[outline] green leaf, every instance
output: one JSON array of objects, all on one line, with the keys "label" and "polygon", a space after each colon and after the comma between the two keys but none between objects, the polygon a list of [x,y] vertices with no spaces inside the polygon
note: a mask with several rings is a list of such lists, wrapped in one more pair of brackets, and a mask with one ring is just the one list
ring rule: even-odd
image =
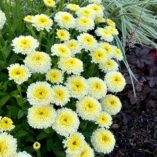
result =
[{"label": "green leaf", "polygon": [[10,97],[11,96],[8,95],[4,96],[4,97],[0,99],[0,108],[2,108],[7,102],[10,98]]}]

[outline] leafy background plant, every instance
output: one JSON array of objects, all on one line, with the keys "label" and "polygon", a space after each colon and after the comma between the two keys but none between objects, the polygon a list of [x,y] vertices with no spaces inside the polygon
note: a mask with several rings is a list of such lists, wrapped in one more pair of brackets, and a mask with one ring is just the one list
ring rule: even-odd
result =
[{"label": "leafy background plant", "polygon": [[[16,123],[16,127],[12,133],[18,140],[18,144],[22,150],[26,150],[35,155],[35,153],[32,148],[32,145],[36,140],[41,142],[42,146],[42,154],[50,155],[50,151],[54,153],[53,155],[51,152],[51,156],[55,155],[60,157],[64,157],[65,155],[61,144],[62,138],[56,135],[56,133],[50,128],[42,131],[31,129],[26,122],[27,110],[30,106],[26,100],[25,93],[27,85],[17,86],[12,82],[8,80],[7,67],[11,64],[17,62],[21,63],[23,59],[23,56],[18,56],[12,52],[11,41],[16,37],[22,34],[25,35],[31,34],[35,38],[39,39],[42,44],[40,48],[44,51],[50,53],[50,46],[54,43],[55,37],[54,29],[48,34],[43,32],[39,33],[34,30],[31,26],[24,23],[23,19],[26,15],[30,14],[34,15],[40,13],[44,13],[51,16],[53,19],[53,15],[59,10],[68,2],[75,2],[79,4],[86,3],[86,1],[78,0],[62,0],[58,1],[59,5],[56,9],[52,10],[45,7],[42,1],[33,1],[29,0],[23,1],[19,0],[15,0],[13,5],[12,2],[13,1],[3,0],[0,3],[0,8],[6,13],[7,19],[7,23],[4,28],[0,33],[0,90],[0,115],[5,116],[12,117]],[[131,35],[131,32],[136,30],[136,42],[141,43],[145,45],[149,45],[156,46],[155,42],[151,41],[157,36],[156,27],[157,20],[150,10],[148,5],[156,5],[157,1],[141,1],[135,0],[131,1],[110,0],[112,1],[104,0],[103,2],[106,7],[105,13],[116,22],[121,34],[121,38],[117,38],[115,41],[116,45],[122,49],[125,56],[125,52],[123,47],[129,43]],[[97,67],[93,63],[87,73],[83,73],[87,76],[101,75],[101,73],[97,72]],[[94,129],[94,126],[89,123],[82,121],[80,128],[83,132],[85,128]],[[134,83],[133,81],[134,75],[130,68],[126,58],[126,56],[124,62],[128,69],[131,79],[132,84]],[[145,64],[144,58],[142,61],[138,61],[139,66]],[[28,84],[34,81],[36,77],[41,77],[37,75],[31,80],[29,80]],[[84,132],[87,138],[91,136],[88,132]],[[148,80],[152,81],[152,77],[148,76]],[[138,56],[143,54],[136,52]],[[83,58],[88,61],[88,55],[87,58]],[[55,65],[55,59],[53,63]]]}]

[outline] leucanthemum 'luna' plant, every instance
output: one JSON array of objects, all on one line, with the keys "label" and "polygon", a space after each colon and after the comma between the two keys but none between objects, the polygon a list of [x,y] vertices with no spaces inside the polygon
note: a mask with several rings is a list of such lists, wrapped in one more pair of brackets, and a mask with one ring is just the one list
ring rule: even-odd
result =
[{"label": "leucanthemum 'luna' plant", "polygon": [[82,119],[92,121],[96,120],[96,118],[99,114],[101,111],[101,104],[95,99],[91,97],[87,96],[77,102],[76,106],[76,110],[78,114]]},{"label": "leucanthemum 'luna' plant", "polygon": [[82,48],[80,44],[77,40],[73,39],[71,40],[69,40],[65,42],[65,44],[71,51],[72,55],[74,55],[78,53],[81,53],[81,50]]},{"label": "leucanthemum 'luna' plant", "polygon": [[89,89],[89,95],[97,99],[99,99],[106,95],[107,91],[107,87],[105,82],[99,78],[95,77],[92,77],[88,79]]},{"label": "leucanthemum 'luna' plant", "polygon": [[17,155],[17,157],[33,157],[25,151],[22,152],[18,152]]},{"label": "leucanthemum 'luna' plant", "polygon": [[28,109],[28,114],[27,116],[29,125],[32,127],[36,129],[47,129],[45,128],[51,127],[55,120],[56,114],[56,112],[52,105],[46,105],[42,106],[32,106],[32,107]]},{"label": "leucanthemum 'luna' plant", "polygon": [[67,12],[60,12],[56,13],[56,14],[54,18],[55,22],[57,22],[58,25],[62,28],[71,29],[69,28],[74,28],[75,26],[75,20],[72,14],[71,14]]},{"label": "leucanthemum 'luna' plant", "polygon": [[66,136],[66,137],[73,133],[77,131],[80,123],[79,119],[76,113],[77,112],[75,112],[70,109],[66,108],[61,108],[63,109],[59,109],[57,112],[57,117],[56,115],[55,121],[52,127],[53,127],[53,128],[59,135]]},{"label": "leucanthemum 'luna' plant", "polygon": [[8,117],[3,117],[1,118],[0,119],[0,132],[7,131],[12,131],[15,127],[15,125],[13,123],[12,119],[11,119]]},{"label": "leucanthemum 'luna' plant", "polygon": [[102,153],[107,154],[111,152],[114,148],[115,144],[115,140],[114,136],[110,131],[103,128],[98,128],[100,129],[95,130],[92,135],[91,140],[93,146],[96,151]]},{"label": "leucanthemum 'luna' plant", "polygon": [[35,51],[35,49],[39,46],[39,42],[31,36],[18,36],[20,37],[16,37],[12,42],[12,44],[14,52],[18,54],[19,53],[26,55],[27,55]]},{"label": "leucanthemum 'luna' plant", "polygon": [[67,137],[65,141],[63,141],[64,145],[65,149],[66,147],[66,152],[68,155],[72,154],[72,155],[76,154],[75,155],[79,154],[83,151],[85,144],[85,140],[84,136],[80,133],[77,132],[72,134],[68,137]]},{"label": "leucanthemum 'luna' plant", "polygon": [[82,71],[83,73],[83,63],[80,59],[72,57],[68,57],[70,58],[61,58],[58,64],[59,68],[64,72],[68,73],[69,74],[74,74],[79,75]]},{"label": "leucanthemum 'luna' plant", "polygon": [[64,106],[70,101],[70,97],[69,90],[65,87],[61,85],[57,85],[52,87],[53,92],[52,99],[52,103],[58,106]]},{"label": "leucanthemum 'luna' plant", "polygon": [[117,96],[109,94],[110,95],[107,95],[101,99],[101,102],[103,110],[107,112],[112,115],[116,115],[119,111],[120,112],[122,105],[120,100]]},{"label": "leucanthemum 'luna' plant", "polygon": [[61,70],[54,68],[56,69],[52,69],[47,72],[46,76],[46,80],[50,81],[52,84],[58,84],[62,83],[64,78],[63,77],[63,72]]},{"label": "leucanthemum 'luna' plant", "polygon": [[21,84],[26,81],[28,80],[28,79],[31,75],[30,71],[29,70],[26,66],[18,64],[18,63],[14,64],[13,64],[8,67],[9,78],[10,80],[14,80],[17,84]]},{"label": "leucanthemum 'luna' plant", "polygon": [[71,50],[64,44],[54,44],[54,46],[53,44],[51,48],[52,56],[55,55],[59,57],[63,58],[67,57],[66,58],[71,56]]},{"label": "leucanthemum 'luna' plant", "polygon": [[44,4],[48,7],[53,8],[56,6],[56,2],[53,0],[43,0]]},{"label": "leucanthemum 'luna' plant", "polygon": [[53,24],[53,20],[48,16],[44,14],[39,14],[41,15],[35,15],[32,20],[32,24],[38,31],[45,30],[48,32],[51,30]]},{"label": "leucanthemum 'luna' plant", "polygon": [[0,149],[1,147],[0,152],[0,156],[3,157],[15,157],[17,149],[17,140],[12,136],[4,132],[5,133],[0,133]]},{"label": "leucanthemum 'luna' plant", "polygon": [[85,78],[80,76],[74,75],[70,77],[69,77],[67,81],[66,85],[70,92],[71,96],[72,97],[80,99],[81,98],[88,94],[88,84]]},{"label": "leucanthemum 'luna' plant", "polygon": [[6,22],[6,17],[4,12],[0,10],[0,30],[4,28],[3,27]]},{"label": "leucanthemum 'luna' plant", "polygon": [[[70,3],[65,5],[62,11],[58,6],[61,1],[47,0],[43,0],[44,7],[49,7],[45,14],[30,15],[24,16],[24,21],[33,26],[28,27],[31,31],[35,31],[33,36],[39,36],[40,46],[38,40],[30,35],[16,37],[12,42],[13,50],[16,54],[20,53],[26,56],[22,63],[13,64],[8,67],[9,79],[14,81],[17,85],[18,90],[20,93],[20,84],[23,89],[21,95],[23,95],[24,90],[23,86],[27,86],[27,100],[30,106],[27,113],[27,122],[32,129],[46,129],[45,133],[54,130],[60,137],[59,138],[62,142],[66,157],[95,157],[95,152],[106,154],[110,153],[114,149],[115,143],[115,139],[113,134],[109,130],[112,123],[112,117],[120,112],[122,105],[120,99],[115,95],[110,94],[120,92],[124,89],[126,83],[125,78],[119,71],[118,62],[123,60],[123,55],[120,49],[113,45],[115,36],[119,35],[115,22],[103,15],[106,8],[103,7],[102,0],[89,0],[85,3],[78,4]],[[2,117],[0,120],[0,132],[11,131],[15,127],[10,117]],[[1,148],[1,143],[0,144],[0,153],[8,153],[14,154],[13,149],[8,144]],[[14,150],[17,157],[31,157],[27,152],[15,152],[16,144]],[[89,139],[87,135],[92,134],[91,139],[92,149],[85,139]],[[39,149],[40,143],[36,143],[33,148],[36,150]],[[51,10],[55,7],[60,11],[55,10],[52,17]],[[5,156],[0,154],[0,156],[9,157],[14,156]],[[1,133],[0,135],[0,142],[1,142]],[[88,129],[89,124],[90,128]]]},{"label": "leucanthemum 'luna' plant", "polygon": [[27,98],[30,104],[33,105],[46,105],[50,104],[50,103],[52,100],[52,96],[53,92],[50,84],[46,82],[35,82],[37,83],[33,83],[28,87],[27,92]]},{"label": "leucanthemum 'luna' plant", "polygon": [[42,74],[48,72],[49,69],[50,71],[51,65],[51,59],[49,55],[47,53],[41,52],[35,51],[37,52],[35,52],[31,54],[27,55],[24,61],[25,64],[29,69],[32,73],[40,73]]}]

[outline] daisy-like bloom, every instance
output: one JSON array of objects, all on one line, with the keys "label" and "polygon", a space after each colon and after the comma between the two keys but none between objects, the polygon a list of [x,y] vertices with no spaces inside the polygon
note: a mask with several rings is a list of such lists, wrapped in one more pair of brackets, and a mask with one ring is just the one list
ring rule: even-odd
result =
[{"label": "daisy-like bloom", "polygon": [[22,152],[18,152],[17,155],[17,157],[33,157],[25,151]]},{"label": "daisy-like bloom", "polygon": [[52,8],[56,6],[56,2],[53,0],[43,0],[44,4],[48,7],[51,7]]},{"label": "daisy-like bloom", "polygon": [[121,101],[120,100],[117,96],[109,94],[110,95],[107,95],[101,99],[101,102],[103,110],[107,112],[112,115],[115,115],[120,112],[120,111],[122,107]]},{"label": "daisy-like bloom", "polygon": [[46,80],[51,81],[49,82],[54,83],[58,84],[63,82],[63,74],[61,70],[57,69],[52,69],[48,71],[46,75]]},{"label": "daisy-like bloom", "polygon": [[111,115],[106,112],[101,112],[98,116],[96,122],[97,125],[98,123],[99,127],[103,127],[108,128],[112,125],[112,119]]},{"label": "daisy-like bloom", "polygon": [[62,41],[66,41],[70,39],[70,34],[67,30],[63,29],[58,29],[57,32],[57,37]]},{"label": "daisy-like bloom", "polygon": [[116,62],[112,59],[108,60],[106,62],[99,64],[99,68],[104,72],[107,73],[113,71],[118,71],[118,63]]},{"label": "daisy-like bloom", "polygon": [[81,76],[72,76],[68,78],[67,81],[66,85],[69,90],[71,94],[71,97],[77,98],[79,99],[83,97],[88,94],[88,84],[85,78]]},{"label": "daisy-like bloom", "polygon": [[27,55],[35,51],[35,49],[39,46],[39,42],[34,38],[31,36],[18,36],[20,37],[16,37],[12,42],[12,44],[14,52],[18,54],[19,53],[26,55]]},{"label": "daisy-like bloom", "polygon": [[105,82],[99,78],[95,77],[91,77],[88,79],[89,89],[89,95],[97,99],[99,99],[106,95],[107,91],[107,87]]},{"label": "daisy-like bloom", "polygon": [[52,103],[56,104],[55,105],[63,107],[64,106],[68,103],[70,99],[69,100],[70,96],[69,92],[67,88],[61,85],[57,85],[52,87],[53,92],[52,99]]},{"label": "daisy-like bloom", "polygon": [[113,57],[114,53],[113,55],[114,50],[113,46],[106,42],[101,42],[99,45],[101,49],[103,49],[106,54],[107,54],[109,58]]},{"label": "daisy-like bloom", "polygon": [[106,29],[113,35],[118,35],[119,33],[117,29],[115,27],[111,26],[108,26],[104,28]]},{"label": "daisy-like bloom", "polygon": [[67,12],[60,12],[56,13],[56,14],[54,18],[55,22],[57,22],[58,25],[62,28],[71,29],[69,28],[74,28],[75,26],[75,20],[73,16],[71,16],[73,15]]},{"label": "daisy-like bloom", "polygon": [[76,13],[78,17],[82,17],[82,16],[92,19],[96,18],[95,17],[95,11],[92,11],[94,10],[87,8],[89,7],[83,7],[79,9],[78,10]]},{"label": "daisy-like bloom", "polygon": [[78,17],[76,20],[76,30],[78,30],[80,32],[86,32],[90,30],[93,30],[95,25],[94,22],[94,20],[87,17]]},{"label": "daisy-like bloom", "polygon": [[0,133],[0,156],[3,157],[15,157],[17,148],[17,142],[15,138],[12,138],[14,137],[6,133]]},{"label": "daisy-like bloom", "polygon": [[110,19],[107,19],[106,21],[109,26],[115,27],[116,26],[115,22]]},{"label": "daisy-like bloom", "polygon": [[0,30],[1,30],[6,22],[6,17],[4,12],[0,10]]},{"label": "daisy-like bloom", "polygon": [[102,63],[108,60],[109,56],[108,55],[103,49],[99,48],[97,49],[96,49],[92,52],[90,54],[92,58],[92,62],[95,63]]},{"label": "daisy-like bloom", "polygon": [[113,36],[107,29],[101,28],[97,28],[95,32],[97,36],[102,37],[100,38],[108,42],[112,42],[113,40]]},{"label": "daisy-like bloom", "polygon": [[75,155],[79,154],[83,151],[85,144],[85,139],[83,135],[81,133],[77,132],[72,134],[63,141],[64,145],[64,146],[66,149],[66,153],[70,155],[70,154]]},{"label": "daisy-like bloom", "polygon": [[97,42],[95,38],[91,35],[87,33],[84,33],[78,36],[78,40],[80,43],[80,44],[82,47],[83,48],[88,51],[89,49],[91,51],[95,49],[96,47],[97,49]]},{"label": "daisy-like bloom", "polygon": [[71,50],[64,44],[54,44],[51,48],[52,55],[55,55],[63,58],[68,57],[72,56],[71,55]]},{"label": "daisy-like bloom", "polygon": [[44,14],[37,14],[39,15],[35,15],[32,20],[32,24],[37,30],[38,31],[46,30],[48,33],[51,29],[53,24],[53,20],[48,16]]},{"label": "daisy-like bloom", "polygon": [[26,66],[18,64],[17,62],[16,64],[14,64],[10,65],[7,69],[8,69],[9,76],[9,80],[13,80],[16,82],[14,83],[21,84],[26,81],[28,80],[28,79],[31,75],[30,71],[29,70]]},{"label": "daisy-like bloom", "polygon": [[109,91],[112,92],[121,92],[124,88],[126,84],[126,82],[124,76],[119,72],[114,72],[110,71],[112,72],[107,73],[105,77],[106,83]]},{"label": "daisy-like bloom", "polygon": [[50,103],[52,100],[52,96],[53,92],[51,87],[50,84],[49,84],[46,82],[38,82],[30,84],[27,90],[27,98],[28,100],[31,105],[45,105],[50,104]]},{"label": "daisy-like bloom", "polygon": [[62,136],[66,136],[66,137],[73,133],[75,133],[78,129],[80,122],[78,117],[76,113],[77,112],[75,112],[70,109],[66,108],[61,108],[63,109],[59,109],[57,112],[57,115],[55,121],[53,125],[53,129],[59,134]]},{"label": "daisy-like bloom", "polygon": [[24,17],[24,21],[30,23],[32,23],[33,16],[32,15],[28,15]]},{"label": "daisy-like bloom", "polygon": [[34,141],[33,148],[35,151],[36,151],[40,149],[41,148],[41,144],[37,141],[35,143]]},{"label": "daisy-like bloom", "polygon": [[89,4],[87,7],[95,12],[95,14],[96,18],[101,17],[103,17],[103,9],[100,5],[96,4]]},{"label": "daisy-like bloom", "polygon": [[35,52],[31,54],[27,55],[24,61],[25,64],[29,69],[32,73],[39,73],[43,74],[49,71],[47,70],[50,70],[51,66],[51,59],[49,55],[43,52],[35,51],[37,52]]},{"label": "daisy-like bloom", "polygon": [[77,112],[82,119],[92,121],[96,120],[97,117],[101,111],[101,104],[95,99],[91,97],[87,96],[85,96],[85,97],[77,102],[76,107]]},{"label": "daisy-like bloom", "polygon": [[76,11],[80,8],[79,5],[70,3],[71,4],[67,4],[66,7],[68,9],[75,12]]},{"label": "daisy-like bloom", "polygon": [[3,131],[9,131],[13,130],[15,126],[14,127],[13,123],[12,119],[11,119],[7,117],[4,117],[0,119],[0,130]]},{"label": "daisy-like bloom", "polygon": [[92,135],[91,140],[91,142],[95,150],[100,153],[108,154],[113,151],[115,144],[116,140],[115,142],[115,138],[114,135],[110,131],[103,128],[98,128],[100,129],[95,130]]},{"label": "daisy-like bloom", "polygon": [[99,17],[95,19],[95,22],[98,23],[105,23],[105,21],[106,21],[104,17]]},{"label": "daisy-like bloom", "polygon": [[42,106],[32,106],[32,107],[28,109],[28,116],[27,114],[28,123],[32,128],[39,129],[45,129],[49,127],[51,127],[54,122],[56,116],[56,112],[52,105],[46,105]]},{"label": "daisy-like bloom", "polygon": [[81,52],[81,47],[78,41],[73,39],[72,40],[68,40],[70,41],[65,42],[65,44],[71,51],[71,53],[75,55],[76,54]]},{"label": "daisy-like bloom", "polygon": [[83,62],[79,59],[70,57],[68,58],[61,58],[58,64],[59,68],[63,70],[62,71],[67,73],[70,74],[74,74],[79,75],[82,71],[83,73]]},{"label": "daisy-like bloom", "polygon": [[101,4],[102,2],[102,0],[88,0],[89,3]]},{"label": "daisy-like bloom", "polygon": [[68,157],[95,157],[94,152],[94,150],[89,146],[90,145],[85,142],[85,145],[81,153],[77,155],[74,154],[73,156],[73,154],[69,155],[66,156]]},{"label": "daisy-like bloom", "polygon": [[123,60],[123,55],[120,49],[114,46],[113,45],[113,50],[114,50],[113,54],[115,54],[113,56],[116,60],[121,61]]}]

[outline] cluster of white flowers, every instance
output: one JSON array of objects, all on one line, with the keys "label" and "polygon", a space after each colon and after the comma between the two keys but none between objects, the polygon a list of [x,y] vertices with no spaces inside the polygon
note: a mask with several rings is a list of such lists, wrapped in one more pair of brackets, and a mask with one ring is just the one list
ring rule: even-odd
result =
[{"label": "cluster of white flowers", "polygon": [[[81,7],[81,6],[74,4],[67,4],[64,10],[56,13],[53,20],[45,14],[41,14],[33,16],[29,15],[24,18],[24,21],[33,26],[39,31],[49,32],[55,24],[56,28],[56,34],[54,42],[51,48],[51,52],[43,52],[39,42],[31,36],[20,36],[12,40],[13,51],[18,54],[26,55],[23,66],[18,63],[8,66],[9,78],[18,84],[25,82],[32,76],[40,74],[41,78],[36,78],[36,82],[29,84],[26,92],[28,101],[31,106],[28,110],[27,118],[30,126],[36,129],[45,129],[49,127],[53,128],[56,132],[58,134],[64,137],[63,143],[67,157],[94,157],[94,150],[99,153],[109,154],[114,149],[115,143],[115,138],[111,131],[108,130],[112,124],[112,115],[116,115],[121,109],[122,105],[120,99],[115,95],[111,95],[114,93],[121,92],[124,88],[126,84],[124,76],[118,71],[118,63],[116,62],[123,60],[123,54],[119,48],[111,44],[118,32],[115,23],[110,19],[104,19],[104,8],[101,0],[89,0],[89,5]],[[81,121],[92,122],[98,127],[92,134],[91,139],[92,147],[87,143],[85,135],[79,129]],[[86,73],[91,65],[95,66],[103,73],[102,76],[98,75],[86,76]],[[48,7],[55,7],[56,4],[54,0],[44,0],[45,5]],[[18,153],[18,157],[27,156],[25,152]],[[74,33],[70,34],[72,30]]]}]

